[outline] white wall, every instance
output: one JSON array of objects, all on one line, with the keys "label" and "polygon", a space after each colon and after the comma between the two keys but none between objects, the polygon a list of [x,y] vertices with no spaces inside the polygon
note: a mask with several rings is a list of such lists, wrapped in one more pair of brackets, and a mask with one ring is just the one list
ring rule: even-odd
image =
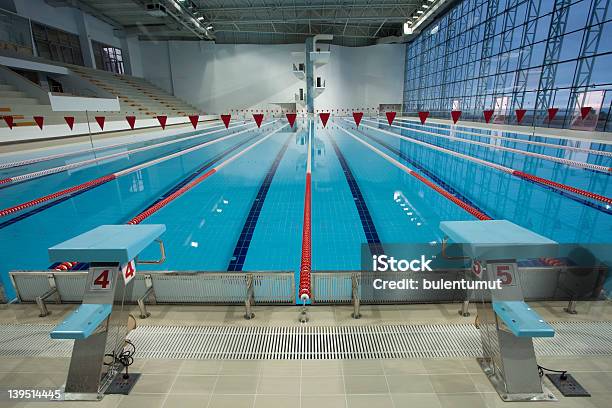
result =
[{"label": "white wall", "polygon": [[[304,44],[276,45],[231,45],[206,42],[176,42],[141,42],[142,73],[148,80],[181,98],[210,113],[220,113],[235,109],[243,109],[255,107],[267,107],[271,104],[292,102],[300,87],[305,87],[305,81],[301,81],[293,75],[291,51],[304,51]],[[374,107],[381,103],[401,103],[402,97],[404,56],[405,46],[400,44],[355,48],[333,46],[330,63],[320,69],[319,74],[326,80],[327,88],[324,93],[315,99],[315,109],[329,109],[367,107]]]}]

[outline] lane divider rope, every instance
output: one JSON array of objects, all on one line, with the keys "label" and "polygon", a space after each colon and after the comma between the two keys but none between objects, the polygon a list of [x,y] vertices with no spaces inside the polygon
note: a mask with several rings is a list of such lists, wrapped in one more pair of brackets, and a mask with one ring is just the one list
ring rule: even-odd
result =
[{"label": "lane divider rope", "polygon": [[[612,172],[612,167],[608,167],[584,162],[550,156],[544,154],[529,152],[523,150],[481,142],[452,136],[442,135],[437,133],[395,125],[391,125],[391,127],[412,131],[450,140],[481,146],[489,149],[509,151],[510,152],[538,158],[555,162],[574,167],[606,173]],[[365,119],[364,121],[375,123],[378,123],[376,121]]]},{"label": "lane divider rope", "polygon": [[[413,125],[425,128],[431,128],[449,131],[455,131],[459,133],[485,138],[504,140],[517,143],[522,143],[553,148],[587,153],[590,154],[612,157],[612,151],[606,151],[596,150],[574,146],[560,145],[511,137],[507,137],[489,134],[478,133],[465,130],[454,130],[457,129],[468,129],[468,127],[455,125],[450,125],[450,127],[444,127],[448,125],[439,124],[435,122],[424,125],[417,121],[399,118],[396,121]],[[545,138],[548,137],[553,138],[557,138],[554,136],[535,135],[533,136]],[[503,132],[500,130],[490,130],[493,132]],[[574,139],[559,139],[562,140],[576,140]]]},{"label": "lane divider rope", "polygon": [[[0,180],[0,184],[15,183],[33,179],[61,172],[81,167],[98,162],[112,159],[117,157],[126,156],[161,147],[202,137],[211,134],[220,132],[226,130],[222,128],[208,132],[203,133],[176,140],[172,140],[142,147],[95,158],[84,160],[69,164],[16,176]],[[245,126],[247,124],[240,124],[230,129],[234,129]]]},{"label": "lane divider rope", "polygon": [[308,147],[306,169],[306,180],[304,198],[304,208],[303,217],[302,240],[299,279],[299,295],[301,300],[305,302],[311,298],[311,281],[312,259],[312,247],[311,234],[312,230],[311,223],[311,181],[312,159],[312,131],[313,123],[309,120]]},{"label": "lane divider rope", "polygon": [[[122,176],[183,155],[203,148],[208,146],[256,129],[254,125],[253,127],[212,140],[175,153],[152,160],[90,181],[76,185],[66,189],[14,206],[0,210],[0,217],[6,216],[25,209],[56,198],[81,190],[86,189],[103,184]],[[266,126],[274,123],[278,120],[275,120],[266,124]]]},{"label": "lane divider rope", "polygon": [[249,151],[265,141],[288,125],[288,123],[276,129],[261,139],[255,142],[239,152],[212,168],[202,175],[190,182],[171,194],[148,208],[127,222],[127,224],[135,225],[140,223],[170,203],[220,170]]},{"label": "lane divider rope", "polygon": [[[172,135],[170,136],[166,135],[158,138],[146,139],[139,141],[135,141],[113,144],[91,148],[72,151],[57,154],[10,162],[0,163],[0,170],[28,165],[51,160],[75,155],[84,154],[126,146],[153,141],[159,139],[165,139],[178,135]],[[220,124],[204,128],[205,129],[212,129],[224,126]],[[194,133],[192,131],[188,133]]]},{"label": "lane divider rope", "polygon": [[396,133],[373,127],[368,125],[362,124],[361,126],[377,131],[435,150],[468,160],[479,164],[499,170],[508,174],[528,180],[558,190],[563,190],[612,205],[612,198],[581,189],[571,186],[559,183],[527,173],[494,163],[441,147],[425,142],[403,136]]},{"label": "lane divider rope", "polygon": [[395,159],[350,132],[342,127],[338,128],[386,160],[423,183],[464,210],[480,220],[491,220],[492,218],[470,205],[451,194],[447,191],[424,177],[415,171],[409,168]]}]

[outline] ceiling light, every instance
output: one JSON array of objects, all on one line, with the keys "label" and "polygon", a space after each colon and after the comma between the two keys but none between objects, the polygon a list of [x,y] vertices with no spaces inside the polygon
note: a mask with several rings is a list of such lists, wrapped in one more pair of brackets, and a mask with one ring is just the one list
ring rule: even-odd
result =
[{"label": "ceiling light", "polygon": [[423,3],[422,8],[427,9],[429,8],[429,6],[425,4],[424,5]]},{"label": "ceiling light", "polygon": [[417,14],[423,14],[423,11],[419,10],[417,10]]},{"label": "ceiling light", "polygon": [[200,21],[204,20],[204,17],[203,16],[199,16],[198,18],[197,16],[197,20]]},{"label": "ceiling light", "polygon": [[205,28],[208,30],[212,30],[213,28],[213,26],[211,25],[209,25]]}]

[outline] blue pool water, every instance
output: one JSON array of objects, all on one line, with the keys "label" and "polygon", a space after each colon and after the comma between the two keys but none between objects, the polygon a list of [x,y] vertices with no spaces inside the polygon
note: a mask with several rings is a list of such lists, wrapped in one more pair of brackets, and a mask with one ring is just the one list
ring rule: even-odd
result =
[{"label": "blue pool water", "polygon": [[[418,145],[377,130],[361,127],[357,129],[341,119],[336,119],[323,128],[318,122],[313,135],[312,192],[312,267],[316,270],[354,270],[360,268],[362,242],[423,243],[441,240],[440,220],[470,220],[474,217],[418,180],[387,161],[339,129],[343,128],[428,178],[495,219],[506,219],[560,242],[608,242],[612,232],[612,218],[609,212],[538,185],[481,165]],[[168,227],[163,237],[168,259],[156,269],[198,271],[226,271],[230,265],[240,265],[240,270],[298,270],[300,263],[308,132],[305,122],[298,121],[295,131],[286,127],[142,222],[161,223]],[[175,187],[205,163],[216,157],[221,162],[286,123],[279,121],[129,174],[67,199],[28,209],[0,219],[0,275],[10,298],[14,295],[7,277],[7,271],[22,269],[45,270],[49,265],[46,251],[48,247],[102,224],[125,223]],[[606,196],[612,196],[609,175],[576,168],[540,159],[421,134],[411,122],[398,122],[405,130],[380,124],[380,128]],[[125,156],[84,167],[0,188],[0,207],[5,208],[226,135],[230,132],[224,129],[192,140]],[[517,142],[497,141],[504,146],[611,166],[610,157],[589,157]],[[0,171],[1,178],[13,176],[90,158],[92,154],[82,154],[32,165]],[[449,128],[430,126],[427,131],[448,134]],[[142,258],[155,258],[157,248],[149,248]],[[612,146],[593,143],[586,147],[602,150]],[[128,150],[152,143],[141,142],[121,149]],[[113,149],[96,153],[99,157],[119,151]],[[527,136],[504,133],[504,136],[523,138]],[[557,143],[556,139],[529,139]],[[483,142],[489,139],[466,135]]]}]

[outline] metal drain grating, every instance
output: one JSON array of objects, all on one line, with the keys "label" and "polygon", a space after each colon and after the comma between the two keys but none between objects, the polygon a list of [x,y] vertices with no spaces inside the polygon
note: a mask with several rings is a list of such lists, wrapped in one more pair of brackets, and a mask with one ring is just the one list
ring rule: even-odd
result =
[{"label": "metal drain grating", "polygon": [[[138,346],[138,358],[214,359],[329,359],[437,358],[477,357],[481,355],[479,332],[472,324],[441,324],[427,325],[325,326],[255,327],[247,326],[142,326],[130,333],[130,339]],[[553,324],[557,332],[554,338],[535,339],[536,354],[543,356],[579,356],[612,355],[612,322],[559,322]],[[73,342],[51,340],[47,335],[54,325],[0,325],[0,356],[69,357]]]}]

